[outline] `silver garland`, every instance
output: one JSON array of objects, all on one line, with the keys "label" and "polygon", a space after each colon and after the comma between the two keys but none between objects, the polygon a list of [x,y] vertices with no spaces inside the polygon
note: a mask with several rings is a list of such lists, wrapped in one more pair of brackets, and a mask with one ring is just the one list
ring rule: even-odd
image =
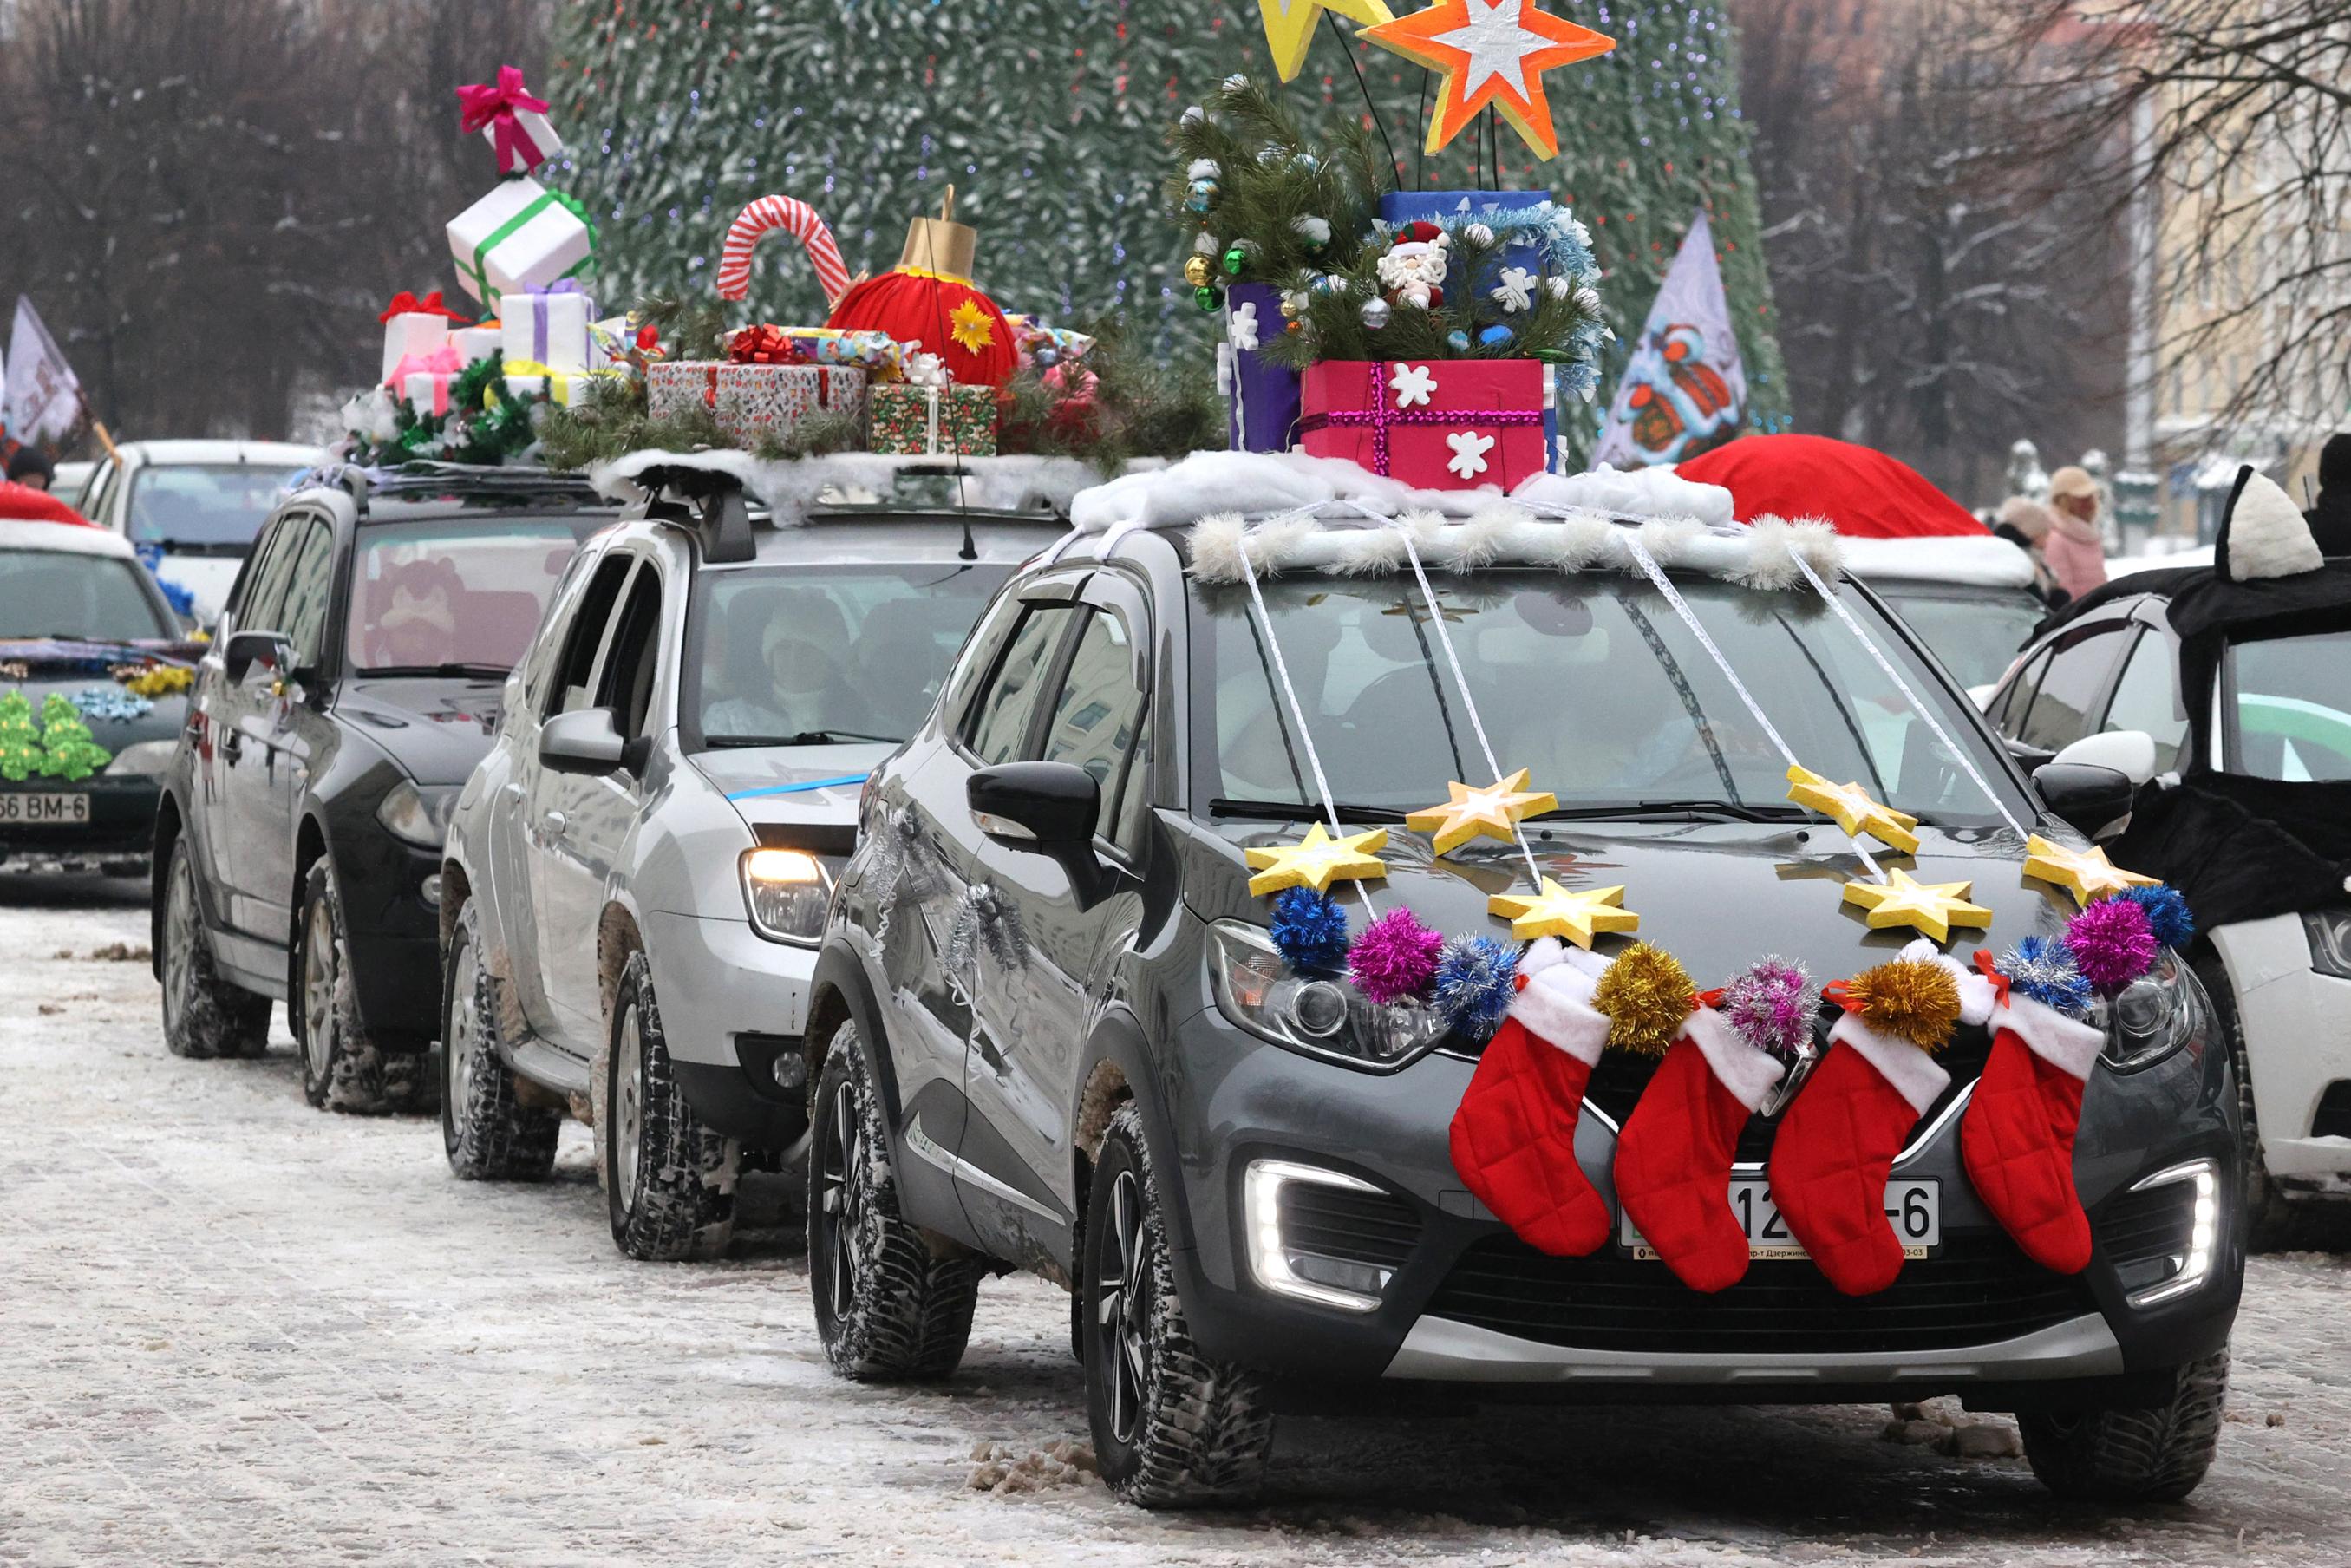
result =
[{"label": "silver garland", "polygon": [[998,894],[990,883],[973,884],[959,896],[945,949],[945,958],[950,972],[976,977],[977,958],[983,946],[1006,971],[1024,968],[1028,960],[1028,946],[1024,927],[1017,906]]},{"label": "silver garland", "polygon": [[934,854],[922,834],[920,823],[912,811],[901,811],[887,817],[876,838],[867,871],[880,913],[876,925],[876,939],[886,943],[894,912],[902,903],[925,901],[942,891]]}]

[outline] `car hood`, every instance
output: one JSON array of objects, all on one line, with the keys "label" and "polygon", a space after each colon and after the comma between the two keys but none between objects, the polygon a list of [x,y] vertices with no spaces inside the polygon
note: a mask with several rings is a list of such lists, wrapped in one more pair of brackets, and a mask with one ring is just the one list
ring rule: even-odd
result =
[{"label": "car hood", "polygon": [[852,823],[864,779],[898,747],[886,742],[820,746],[709,749],[694,755],[693,764],[722,792],[747,823]]},{"label": "car hood", "polygon": [[[1719,985],[1766,955],[1804,962],[1818,980],[1844,977],[1890,957],[1917,934],[1908,929],[1871,931],[1860,908],[1841,902],[1841,884],[1865,873],[1847,837],[1833,825],[1659,822],[1544,824],[1533,848],[1543,873],[1571,890],[1623,884],[1625,907],[1640,915],[1637,936],[1676,955],[1701,987]],[[2023,935],[2058,932],[2072,909],[2062,891],[2022,878],[2022,841],[2006,829],[1942,831],[1922,826],[1917,855],[1898,856],[1873,848],[1883,866],[1902,868],[1921,883],[1971,883],[1970,900],[1994,912],[1989,930],[1955,926],[1944,949],[1964,962],[1979,946],[2003,951]],[[1489,894],[1527,890],[1526,867],[1514,850],[1481,842],[1474,853],[1433,860],[1426,838],[1391,827],[1385,883],[1370,884],[1380,912],[1408,906],[1426,924],[1447,935],[1509,935],[1508,924],[1486,912]],[[1186,883],[1196,915],[1268,923],[1271,901],[1248,896],[1241,847],[1294,840],[1304,829],[1254,822],[1197,823],[1190,852],[1205,862],[1187,869]],[[1363,907],[1351,891],[1334,888],[1360,929]],[[2039,829],[2052,838],[2079,844],[2071,831],[2053,825]],[[1619,951],[1627,938],[1603,937],[1600,951]]]},{"label": "car hood", "polygon": [[502,709],[503,680],[476,677],[396,677],[350,680],[335,702],[337,716],[386,751],[421,785],[463,785],[488,749]]}]

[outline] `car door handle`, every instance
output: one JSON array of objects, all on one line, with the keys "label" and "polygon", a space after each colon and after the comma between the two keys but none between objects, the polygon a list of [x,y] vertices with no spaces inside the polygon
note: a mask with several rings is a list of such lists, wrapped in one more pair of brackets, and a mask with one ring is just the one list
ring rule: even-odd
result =
[{"label": "car door handle", "polygon": [[233,764],[237,761],[243,749],[242,732],[235,727],[229,727],[224,735],[221,743],[221,752],[225,760]]},{"label": "car door handle", "polygon": [[550,840],[562,837],[568,825],[568,819],[563,811],[551,810],[544,813],[541,821],[542,831],[545,837]]},{"label": "car door handle", "polygon": [[502,787],[500,793],[502,799],[508,804],[519,803],[522,800],[524,793],[522,787],[515,783],[509,783]]}]

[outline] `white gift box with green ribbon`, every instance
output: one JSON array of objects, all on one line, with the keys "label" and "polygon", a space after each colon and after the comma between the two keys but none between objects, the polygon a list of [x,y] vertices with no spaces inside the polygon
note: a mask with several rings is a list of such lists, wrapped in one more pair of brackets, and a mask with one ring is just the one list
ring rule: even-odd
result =
[{"label": "white gift box with green ribbon", "polygon": [[446,232],[463,287],[486,306],[496,308],[505,293],[534,291],[587,270],[593,266],[596,240],[593,228],[571,199],[549,191],[527,175],[507,179],[446,225]]}]

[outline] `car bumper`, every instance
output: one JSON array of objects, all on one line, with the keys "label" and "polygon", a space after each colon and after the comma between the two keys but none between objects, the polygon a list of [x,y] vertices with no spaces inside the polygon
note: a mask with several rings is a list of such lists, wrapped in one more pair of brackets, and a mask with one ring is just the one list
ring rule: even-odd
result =
[{"label": "car bumper", "polygon": [[2290,915],[2220,928],[2211,935],[2230,974],[2242,1030],[2265,1165],[2271,1176],[2290,1186],[2340,1190],[2351,1180],[2351,1136],[2318,1133],[2314,1125],[2322,1101],[2331,1085],[2351,1079],[2351,981],[2312,970],[2309,943],[2299,916]]},{"label": "car bumper", "polygon": [[[2126,1077],[2097,1069],[2085,1101],[2074,1176],[2099,1243],[2083,1275],[2061,1277],[2027,1260],[1975,1197],[1960,1163],[1961,1101],[1915,1134],[1894,1175],[1939,1182],[1943,1244],[1875,1298],[1840,1297],[1808,1261],[1756,1261],[1740,1284],[1705,1297],[1613,1243],[1587,1259],[1549,1258],[1522,1244],[1473,1198],[1450,1163],[1447,1125],[1474,1070],[1471,1062],[1434,1055],[1389,1078],[1367,1076],[1243,1040],[1210,1012],[1177,1031],[1187,1077],[1206,1092],[1173,1117],[1185,1244],[1176,1254],[1193,1334],[1208,1354],[1290,1379],[1468,1384],[1611,1398],[1840,1400],[1959,1391],[2020,1406],[2019,1388],[2075,1389],[2171,1369],[2225,1343],[2242,1279],[2236,1144],[2227,1054],[2194,1044],[2157,1066]],[[1376,1300],[1353,1310],[1280,1294],[1265,1283],[1248,1253],[1269,1205],[1250,1209],[1249,1167],[1264,1160],[1340,1174],[1377,1190],[1291,1183],[1272,1210],[1286,1256],[1331,1259],[1377,1271]],[[2191,1184],[2131,1191],[2145,1176],[2182,1162],[2202,1162],[2221,1205],[2220,1239],[2197,1288],[2133,1305],[2175,1275],[2163,1246],[2192,1218]],[[1580,1121],[1577,1153],[1584,1175],[1613,1206],[1614,1127],[1590,1110]]]},{"label": "car bumper", "polygon": [[145,862],[151,855],[162,780],[146,775],[110,779],[101,775],[78,781],[35,779],[0,784],[0,790],[11,794],[72,794],[88,796],[89,819],[86,823],[0,824],[0,862],[11,869],[56,869],[63,871],[127,871]]},{"label": "car bumper", "polygon": [[439,852],[406,845],[371,823],[360,828],[345,823],[334,852],[336,884],[341,902],[360,1019],[372,1040],[388,1050],[425,1050],[440,1036],[442,993],[438,925]]},{"label": "car bumper", "polygon": [[644,937],[672,1069],[690,1106],[713,1129],[771,1150],[796,1143],[806,1125],[804,1068],[799,1045],[816,951],[762,939],[740,918],[706,918],[656,913],[645,916]]}]

